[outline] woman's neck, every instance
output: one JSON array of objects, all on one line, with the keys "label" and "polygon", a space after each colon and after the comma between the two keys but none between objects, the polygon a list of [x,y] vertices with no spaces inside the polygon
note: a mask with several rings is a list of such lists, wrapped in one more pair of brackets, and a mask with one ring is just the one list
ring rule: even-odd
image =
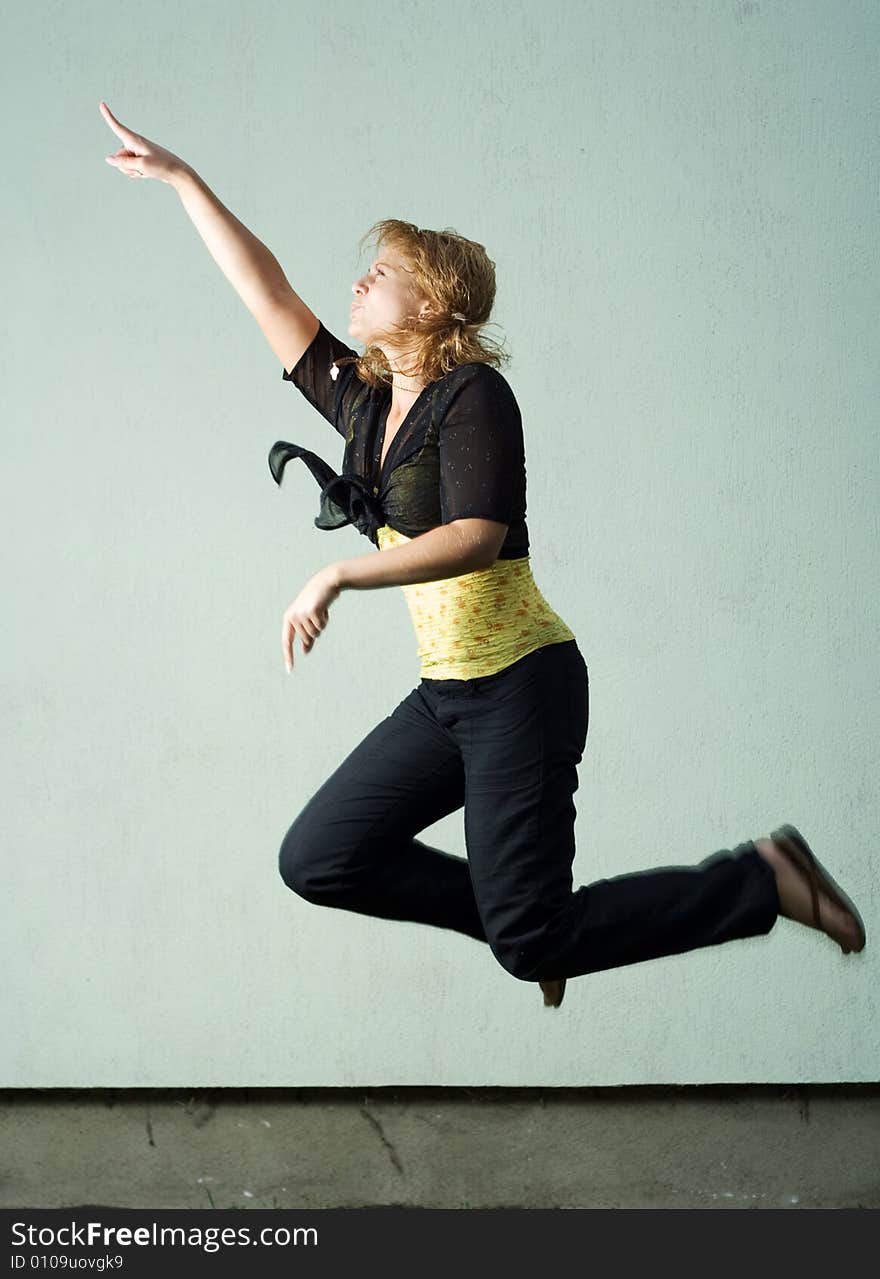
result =
[{"label": "woman's neck", "polygon": [[401,372],[395,359],[389,359],[389,365],[391,373],[391,402],[388,417],[393,423],[401,421],[418,398],[427,383],[413,376]]}]

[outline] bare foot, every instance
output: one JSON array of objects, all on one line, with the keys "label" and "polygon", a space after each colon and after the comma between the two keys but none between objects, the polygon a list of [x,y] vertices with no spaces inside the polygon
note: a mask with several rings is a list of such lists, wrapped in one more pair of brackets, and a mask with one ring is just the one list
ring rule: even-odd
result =
[{"label": "bare foot", "polygon": [[[768,837],[754,840],[756,849],[774,870],[780,902],[780,913],[790,919],[816,929],[811,890],[807,878]],[[861,938],[858,922],[852,915],[829,896],[820,883],[818,887],[820,924],[820,929],[839,945],[845,954],[858,949]]]}]

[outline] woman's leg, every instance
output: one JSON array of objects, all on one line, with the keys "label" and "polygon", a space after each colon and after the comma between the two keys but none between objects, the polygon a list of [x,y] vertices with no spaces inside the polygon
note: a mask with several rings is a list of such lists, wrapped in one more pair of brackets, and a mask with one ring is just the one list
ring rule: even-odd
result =
[{"label": "woman's leg", "polygon": [[455,698],[434,693],[455,721],[454,731],[462,749],[466,777],[465,830],[472,880],[487,938],[498,961],[516,977],[533,981],[581,975],[770,931],[777,917],[779,904],[774,872],[751,841],[712,854],[696,865],[671,865],[603,879],[571,891],[577,770],[585,746],[589,716],[588,670],[574,641],[544,647],[493,677],[475,680]]},{"label": "woman's leg", "polygon": [[442,852],[414,838],[416,834],[464,804],[464,771],[460,753],[452,736],[437,722],[416,688],[360,742],[312,797],[287,832],[280,849],[279,870],[286,885],[308,901],[383,918],[425,923],[457,931],[483,941],[487,940],[477,911],[467,860]]}]

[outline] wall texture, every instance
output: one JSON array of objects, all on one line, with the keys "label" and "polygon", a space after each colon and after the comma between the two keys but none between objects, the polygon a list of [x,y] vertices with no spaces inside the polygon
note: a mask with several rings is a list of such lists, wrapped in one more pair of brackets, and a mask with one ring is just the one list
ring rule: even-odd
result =
[{"label": "wall texture", "polygon": [[502,1208],[665,1208],[750,1209],[880,1208],[880,1113],[876,1085],[726,1085],[605,1088],[407,1088],[40,1090],[0,1094],[0,1131],[3,1152],[0,1209],[90,1207],[259,1210],[345,1207]]},{"label": "wall texture", "polygon": [[[146,30],[133,4],[21,7],[4,22],[2,96],[6,174],[3,477],[5,876],[0,1084],[6,1088],[787,1083],[876,1081],[880,1027],[875,951],[878,737],[878,114],[876,75],[880,12],[870,1],[583,3],[295,3],[152,4]],[[828,938],[783,919],[765,936],[574,980],[558,1013],[497,965],[485,947],[455,935],[318,909],[293,896],[277,875],[277,849],[292,819],[333,768],[418,681],[415,642],[401,591],[350,592],[338,601],[318,645],[288,678],[280,656],[281,614],[311,574],[331,559],[376,553],[352,530],[315,530],[317,487],[302,467],[275,489],[265,457],[276,438],[297,440],[340,463],[336,435],[294,390],[167,185],[126,180],[103,161],[119,144],[97,111],[102,97],[124,123],[183,156],[281,261],[292,283],[330,329],[344,336],[359,236],[380,216],[455,229],[485,244],[498,269],[497,325],[513,356],[505,371],[524,412],[534,576],[576,634],[590,670],[591,723],[578,794],[576,883],[702,857],[794,820],[861,908],[870,938],[864,954],[844,958]],[[461,812],[425,831],[430,843],[464,854]]]}]

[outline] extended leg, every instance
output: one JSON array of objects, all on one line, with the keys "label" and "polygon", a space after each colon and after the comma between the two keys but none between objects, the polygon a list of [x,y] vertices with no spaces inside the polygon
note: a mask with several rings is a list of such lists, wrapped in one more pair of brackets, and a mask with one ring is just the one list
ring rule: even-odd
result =
[{"label": "extended leg", "polygon": [[695,865],[664,866],[604,879],[571,891],[577,770],[585,742],[588,710],[583,671],[570,647],[552,645],[477,697],[481,714],[469,717],[463,741],[466,773],[465,831],[475,893],[492,951],[503,967],[524,981],[571,977],[770,931],[777,917],[779,902],[773,871],[749,839],[732,850],[722,849]]}]

